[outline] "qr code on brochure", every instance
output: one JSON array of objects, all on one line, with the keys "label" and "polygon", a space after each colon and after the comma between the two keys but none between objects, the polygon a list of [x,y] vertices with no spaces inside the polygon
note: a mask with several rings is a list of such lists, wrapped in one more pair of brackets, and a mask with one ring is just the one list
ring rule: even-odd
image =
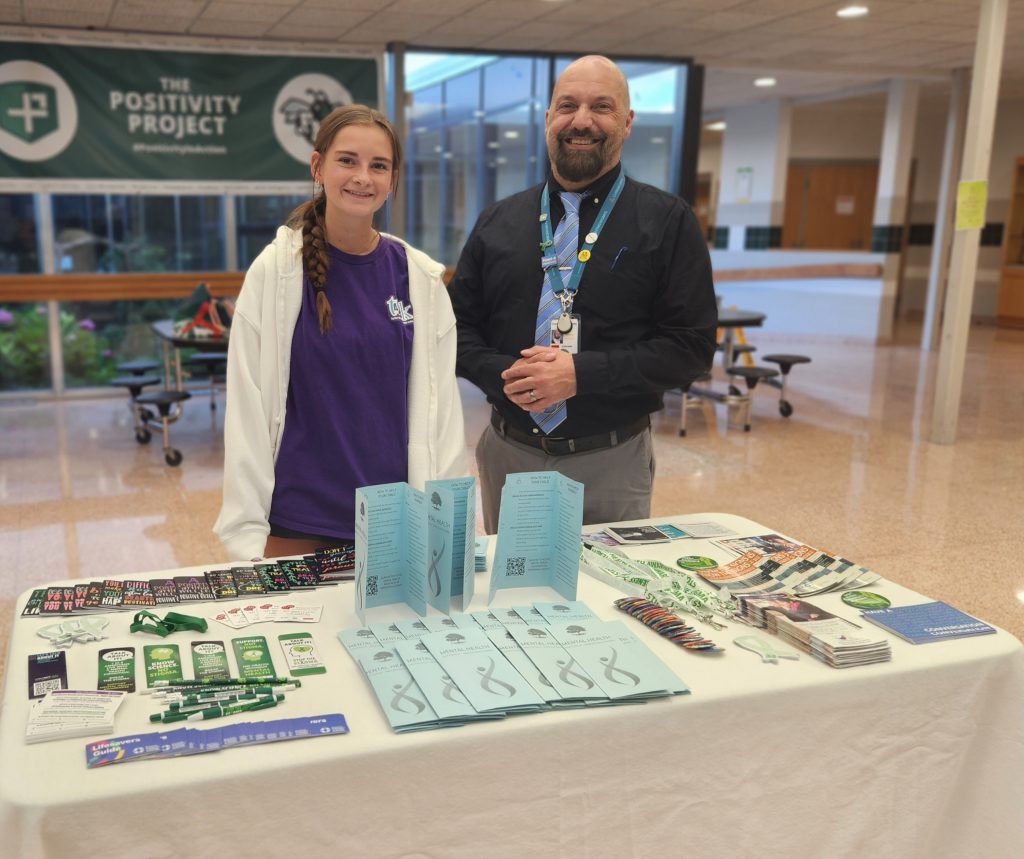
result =
[{"label": "qr code on brochure", "polygon": [[378,593],[378,576],[368,576],[366,586],[366,596],[376,596]]},{"label": "qr code on brochure", "polygon": [[518,556],[514,557],[508,557],[506,565],[506,575],[513,576],[521,576],[525,575],[526,567],[526,558],[523,556]]}]

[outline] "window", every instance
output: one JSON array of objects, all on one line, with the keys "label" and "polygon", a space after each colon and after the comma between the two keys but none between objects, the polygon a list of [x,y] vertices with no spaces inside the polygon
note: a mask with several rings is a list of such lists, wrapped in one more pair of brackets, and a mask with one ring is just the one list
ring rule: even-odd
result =
[{"label": "window", "polygon": [[[550,98],[550,56],[506,56],[410,52],[406,54],[407,127],[406,228],[410,242],[446,264],[453,266],[480,212],[491,203],[542,182],[548,169],[543,117]],[[688,65],[684,63],[657,61],[625,61],[618,63],[628,78],[635,117],[632,134],[624,145],[622,160],[626,173],[636,180],[678,193],[680,188]],[[560,57],[554,64],[557,73],[565,69],[572,58]]]}]

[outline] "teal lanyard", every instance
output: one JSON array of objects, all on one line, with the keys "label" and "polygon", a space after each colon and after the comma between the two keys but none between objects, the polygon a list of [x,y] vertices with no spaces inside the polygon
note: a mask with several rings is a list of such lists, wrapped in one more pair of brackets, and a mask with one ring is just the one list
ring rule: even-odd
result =
[{"label": "teal lanyard", "polygon": [[550,212],[549,188],[547,182],[542,192],[540,222],[542,240],[540,244],[542,254],[541,263],[543,270],[550,276],[552,292],[562,299],[563,307],[568,310],[578,289],[586,262],[590,257],[591,251],[620,196],[625,182],[624,174],[620,172],[603,204],[591,229],[576,256],[568,283],[564,282],[557,264],[557,257],[553,255],[546,255],[545,252],[553,248],[553,235]]}]

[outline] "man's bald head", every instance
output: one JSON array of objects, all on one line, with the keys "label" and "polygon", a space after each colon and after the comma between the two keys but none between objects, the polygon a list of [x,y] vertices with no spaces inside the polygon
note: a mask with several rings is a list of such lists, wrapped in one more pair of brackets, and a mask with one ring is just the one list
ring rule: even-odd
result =
[{"label": "man's bald head", "polygon": [[545,116],[547,145],[553,173],[560,184],[568,190],[581,190],[618,164],[623,143],[631,132],[633,113],[630,109],[627,80],[619,67],[605,56],[589,55],[572,62],[556,81],[550,106]]}]

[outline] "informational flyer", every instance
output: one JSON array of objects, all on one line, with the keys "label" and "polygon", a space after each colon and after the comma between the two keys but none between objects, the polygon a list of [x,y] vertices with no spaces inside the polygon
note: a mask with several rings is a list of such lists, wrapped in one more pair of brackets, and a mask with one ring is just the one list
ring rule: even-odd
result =
[{"label": "informational flyer", "polygon": [[445,614],[449,613],[453,597],[461,597],[463,610],[472,601],[476,495],[474,477],[449,480],[429,481],[423,493],[404,482],[363,487],[356,490],[355,557],[356,576],[355,585],[357,614],[365,624],[365,609],[406,602],[421,617],[429,604]]},{"label": "informational flyer", "polygon": [[583,501],[583,484],[569,479],[557,472],[528,472],[508,475],[502,491],[498,531],[489,594],[489,603],[499,589],[520,587],[547,586],[552,588],[566,600],[575,600],[577,592]]}]

